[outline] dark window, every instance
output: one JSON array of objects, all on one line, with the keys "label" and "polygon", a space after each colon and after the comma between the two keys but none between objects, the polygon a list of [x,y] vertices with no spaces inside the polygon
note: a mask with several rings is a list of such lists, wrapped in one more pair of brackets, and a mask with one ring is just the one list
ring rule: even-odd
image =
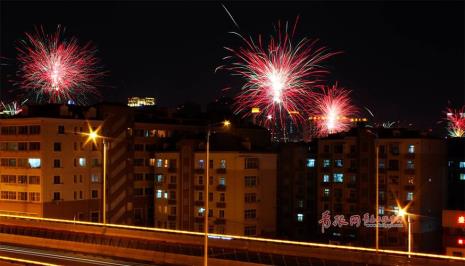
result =
[{"label": "dark window", "polygon": [[29,142],[29,150],[34,151],[40,150],[40,142]]},{"label": "dark window", "polygon": [[343,145],[341,144],[338,144],[334,145],[334,153],[339,153],[337,154],[343,153]]},{"label": "dark window", "polygon": [[26,142],[19,142],[18,145],[18,150],[21,151],[26,151],[27,149],[28,143]]},{"label": "dark window", "polygon": [[54,162],[54,168],[60,168],[61,166],[61,161],[59,159],[55,159]]},{"label": "dark window", "polygon": [[29,134],[32,135],[40,134],[40,127],[39,125],[35,125],[33,126],[29,126]]},{"label": "dark window", "polygon": [[399,161],[397,160],[389,160],[389,166],[388,164],[389,170],[399,170]]},{"label": "dark window", "polygon": [[92,190],[91,193],[91,197],[94,199],[98,198],[98,190]]},{"label": "dark window", "polygon": [[61,143],[59,142],[55,142],[54,145],[54,151],[61,151]]},{"label": "dark window", "polygon": [[61,184],[60,176],[54,176],[54,180],[53,178],[54,182],[52,183],[57,184]]},{"label": "dark window", "polygon": [[60,192],[54,192],[53,196],[53,200],[61,200],[61,197]]},{"label": "dark window", "polygon": [[245,161],[245,169],[258,169],[259,165],[259,159],[257,158],[246,158]]},{"label": "dark window", "polygon": [[18,134],[23,135],[27,135],[28,133],[28,127],[26,126],[18,126]]},{"label": "dark window", "polygon": [[65,127],[63,125],[59,125],[58,128],[58,134],[64,134],[65,132]]}]

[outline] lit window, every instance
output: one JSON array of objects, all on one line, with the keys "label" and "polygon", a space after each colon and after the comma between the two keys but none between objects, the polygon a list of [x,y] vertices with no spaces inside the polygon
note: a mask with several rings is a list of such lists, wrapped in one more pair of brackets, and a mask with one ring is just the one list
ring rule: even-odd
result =
[{"label": "lit window", "polygon": [[91,177],[91,182],[94,183],[98,183],[99,181],[99,176],[95,174],[92,174]]},{"label": "lit window", "polygon": [[414,183],[414,177],[408,177],[408,183],[413,185]]},{"label": "lit window", "polygon": [[219,185],[225,186],[226,185],[225,182],[225,177],[220,177],[219,180]]},{"label": "lit window", "polygon": [[343,173],[334,173],[333,176],[333,181],[337,183],[342,183],[343,181]]},{"label": "lit window", "polygon": [[465,161],[460,161],[459,164],[459,168],[465,168]]},{"label": "lit window", "polygon": [[297,216],[297,221],[299,222],[303,222],[304,216],[304,214],[298,213]]},{"label": "lit window", "polygon": [[198,209],[198,216],[203,216],[204,211],[205,213],[205,208],[201,207],[199,208]]},{"label": "lit window", "polygon": [[409,145],[408,148],[408,153],[412,154],[415,153],[415,146],[413,145]]},{"label": "lit window", "polygon": [[28,162],[31,168],[40,168],[41,166],[41,159],[39,158],[30,158],[29,157]]},{"label": "lit window", "polygon": [[448,161],[448,167],[452,167],[454,164],[454,162],[452,161]]},{"label": "lit window", "polygon": [[465,173],[460,173],[459,180],[465,180]]},{"label": "lit window", "polygon": [[84,157],[80,157],[82,158],[79,158],[79,166],[84,167],[86,166],[86,159]]},{"label": "lit window", "polygon": [[325,159],[324,161],[323,159],[323,167],[325,168],[330,167],[330,160],[329,159]]},{"label": "lit window", "polygon": [[337,160],[335,160],[335,166],[338,167],[343,167],[343,160],[339,159]]},{"label": "lit window", "polygon": [[399,207],[397,206],[395,206],[390,209],[392,209],[394,214],[397,215],[399,214]]},{"label": "lit window", "polygon": [[414,169],[415,168],[414,161],[412,160],[408,160],[407,163],[407,169]]},{"label": "lit window", "polygon": [[220,160],[220,167],[221,169],[225,169],[226,167],[226,160]]},{"label": "lit window", "polygon": [[324,191],[323,195],[325,196],[323,197],[329,197],[330,193],[330,189],[329,188],[325,188]]},{"label": "lit window", "polygon": [[158,183],[162,183],[163,181],[163,175],[159,174],[157,174],[156,177],[156,179]]},{"label": "lit window", "polygon": [[205,164],[204,166],[204,160],[203,159],[198,161],[198,166],[200,169],[204,169]]},{"label": "lit window", "polygon": [[161,159],[157,159],[156,162],[156,167],[161,168],[163,164],[163,160]]},{"label": "lit window", "polygon": [[169,166],[169,161],[170,160],[166,159],[164,161],[164,168],[168,168]]},{"label": "lit window", "polygon": [[165,192],[164,194],[164,198],[167,199],[168,199],[168,192]]},{"label": "lit window", "polygon": [[323,182],[326,182],[324,183],[329,182],[329,175],[328,174],[324,174],[323,177]]},{"label": "lit window", "polygon": [[312,168],[315,167],[315,159],[307,159],[307,166],[308,168]]},{"label": "lit window", "polygon": [[151,166],[155,166],[155,162],[156,162],[155,158],[150,158],[149,161],[149,165]]},{"label": "lit window", "polygon": [[157,190],[157,191],[156,195],[158,199],[161,199],[162,197],[162,190]]},{"label": "lit window", "polygon": [[408,201],[412,201],[413,199],[413,192],[407,192],[407,195],[406,200]]},{"label": "lit window", "polygon": [[385,212],[384,206],[379,206],[379,210],[378,214],[380,215],[384,215],[384,210]]}]

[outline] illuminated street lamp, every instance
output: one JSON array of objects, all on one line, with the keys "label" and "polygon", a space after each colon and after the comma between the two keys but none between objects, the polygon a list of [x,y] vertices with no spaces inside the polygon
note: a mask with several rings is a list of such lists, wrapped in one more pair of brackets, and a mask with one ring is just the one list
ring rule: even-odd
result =
[{"label": "illuminated street lamp", "polygon": [[106,184],[107,158],[108,146],[108,142],[105,137],[102,136],[98,134],[100,127],[95,130],[93,130],[89,125],[89,133],[85,133],[86,136],[87,134],[87,139],[85,143],[87,143],[91,141],[95,144],[96,144],[98,139],[102,139],[103,147],[103,180],[102,199],[103,203],[102,212],[102,220],[103,224],[106,224]]},{"label": "illuminated street lamp", "polygon": [[204,217],[204,231],[205,235],[204,242],[204,266],[208,266],[208,225],[209,203],[208,205],[209,199],[209,165],[210,141],[211,127],[214,126],[222,124],[223,126],[224,127],[229,128],[231,124],[229,120],[226,120],[220,123],[209,124],[208,127],[207,135],[206,152],[206,167],[205,190],[205,202],[204,207],[205,205],[205,210],[203,211]]},{"label": "illuminated street lamp", "polygon": [[411,246],[412,242],[411,225],[411,213],[410,215],[407,211],[408,207],[407,205],[405,208],[399,210],[398,215],[399,216],[403,218],[405,217],[407,218],[408,230],[408,257],[411,258]]}]

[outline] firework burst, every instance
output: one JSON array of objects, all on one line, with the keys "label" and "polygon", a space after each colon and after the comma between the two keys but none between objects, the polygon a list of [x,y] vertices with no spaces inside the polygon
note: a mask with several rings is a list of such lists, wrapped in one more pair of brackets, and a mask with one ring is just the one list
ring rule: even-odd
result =
[{"label": "firework burst", "polygon": [[448,122],[448,127],[447,129],[450,137],[465,137],[465,106],[464,106],[460,109],[454,109],[448,108],[446,112],[446,118]]},{"label": "firework burst", "polygon": [[354,116],[358,113],[358,109],[352,105],[349,95],[350,91],[337,87],[337,85],[333,85],[332,87],[322,87],[321,93],[317,94],[314,99],[315,103],[314,109],[310,111],[314,118],[317,129],[317,135],[321,136],[325,136],[329,134],[345,131],[349,129],[351,123],[350,116]]},{"label": "firework burst", "polygon": [[[238,33],[234,33],[244,41],[245,45],[237,49],[226,48],[233,55],[224,58],[234,60],[229,66],[221,67],[230,71],[235,75],[243,77],[246,81],[236,99],[234,109],[236,114],[240,114],[244,117],[254,115],[257,123],[265,125],[272,125],[279,128],[285,128],[288,119],[298,124],[304,117],[305,108],[312,99],[313,94],[312,90],[315,85],[320,84],[322,77],[329,72],[320,65],[336,53],[330,52],[324,47],[317,47],[316,42],[304,38],[295,44],[293,38],[297,22],[297,19],[291,34],[288,30],[287,22],[283,30],[278,22],[277,35],[270,37],[268,42],[264,41],[260,35],[255,42],[251,37],[247,39]],[[250,111],[254,108],[260,111],[254,114]]]},{"label": "firework burst", "polygon": [[95,54],[96,51],[90,43],[80,46],[75,38],[64,40],[60,26],[54,34],[46,34],[42,28],[36,30],[34,34],[26,33],[26,38],[17,49],[19,53],[18,58],[20,65],[18,73],[21,79],[19,84],[21,88],[34,95],[37,102],[61,103],[71,101],[81,104],[86,103],[89,96],[98,96],[98,90],[95,88],[103,74],[98,65],[99,61]]}]

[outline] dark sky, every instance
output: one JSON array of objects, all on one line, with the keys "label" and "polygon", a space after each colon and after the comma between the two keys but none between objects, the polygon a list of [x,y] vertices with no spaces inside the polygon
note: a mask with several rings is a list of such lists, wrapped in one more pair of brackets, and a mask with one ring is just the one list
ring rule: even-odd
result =
[{"label": "dark sky", "polygon": [[245,35],[273,34],[273,26],[279,20],[292,22],[299,14],[298,37],[319,38],[320,43],[336,51],[345,52],[328,61],[327,65],[332,72],[330,79],[352,90],[355,103],[360,107],[366,106],[372,110],[378,119],[393,121],[401,119],[412,122],[422,128],[432,127],[442,116],[442,112],[450,100],[454,106],[462,106],[465,100],[464,73],[464,2],[394,2],[390,3],[376,2],[272,2],[224,2],[241,28],[237,30],[219,2],[62,2],[15,2],[1,1],[1,55],[6,65],[1,66],[1,97],[7,99],[11,97],[10,89],[15,87],[8,81],[14,78],[17,41],[24,37],[24,32],[32,32],[35,25],[42,25],[52,32],[58,23],[66,27],[67,36],[75,36],[83,43],[91,40],[98,48],[98,55],[109,74],[105,81],[104,95],[106,100],[124,101],[127,96],[155,96],[161,106],[173,106],[189,100],[205,104],[224,94],[222,88],[233,87],[229,94],[239,91],[242,80],[225,73],[214,73],[214,69],[223,63],[221,58],[227,54],[223,46],[236,47],[242,43],[228,31],[237,31]]}]

